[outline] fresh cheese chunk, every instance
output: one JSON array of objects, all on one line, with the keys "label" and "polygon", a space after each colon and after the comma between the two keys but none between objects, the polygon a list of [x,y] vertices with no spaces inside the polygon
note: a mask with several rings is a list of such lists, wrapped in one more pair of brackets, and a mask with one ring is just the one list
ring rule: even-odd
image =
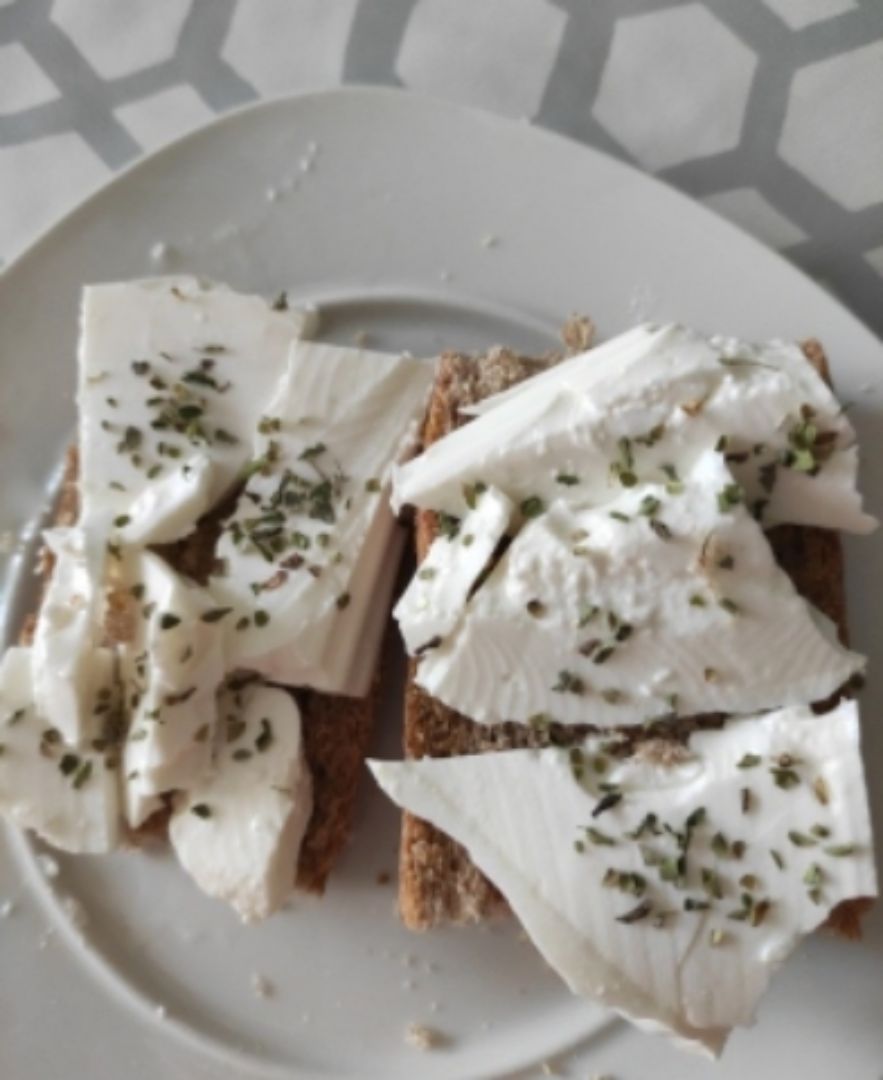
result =
[{"label": "fresh cheese chunk", "polygon": [[224,693],[220,705],[225,721],[213,769],[204,779],[192,785],[187,794],[178,797],[169,828],[170,841],[181,864],[204,892],[229,902],[245,922],[263,919],[281,906],[292,890],[300,845],[312,811],[311,779],[303,750],[300,714],[292,695],[282,690],[254,683]]},{"label": "fresh cheese chunk", "polygon": [[412,655],[438,645],[454,629],[460,618],[473,586],[490,561],[512,518],[514,509],[510,499],[495,489],[470,493],[472,507],[461,521],[451,518],[444,520],[442,529],[394,611],[407,648]]},{"label": "fresh cheese chunk", "polygon": [[478,418],[437,442],[395,474],[393,506],[409,505],[462,514],[464,486],[479,482],[500,488],[516,502],[538,498],[547,503],[564,496],[578,505],[600,505],[615,497],[624,484],[659,481],[690,468],[703,451],[722,443],[737,481],[767,526],[784,521],[868,533],[876,521],[863,512],[856,486],[857,454],[854,429],[833,394],[796,344],[774,341],[759,346],[724,337],[707,338],[679,325],[640,327],[565,362],[470,409]]},{"label": "fresh cheese chunk", "polygon": [[115,518],[116,527],[115,540],[128,546],[139,546],[170,541],[189,533],[198,519],[211,508],[218,496],[218,475],[214,459],[208,453],[200,452],[175,461],[174,467],[166,472],[154,472],[154,477],[137,495],[126,513]]},{"label": "fresh cheese chunk", "polygon": [[258,427],[251,477],[217,544],[221,570],[209,583],[218,604],[235,609],[227,623],[230,662],[260,671],[289,684],[307,682],[335,692],[364,692],[365,686],[353,688],[348,677],[357,650],[375,654],[378,641],[366,641],[360,632],[373,609],[386,602],[375,590],[376,576],[387,554],[394,523],[388,507],[387,487],[391,469],[413,446],[433,374],[431,365],[415,359],[331,346],[299,343],[293,347],[286,379]]},{"label": "fresh cheese chunk", "polygon": [[79,354],[80,466],[81,520],[86,528],[100,533],[116,523],[122,541],[135,544],[166,542],[187,534],[197,519],[230,489],[249,457],[251,434],[284,372],[290,343],[310,328],[304,313],[274,310],[262,298],[238,294],[221,285],[205,285],[191,277],[170,277],[86,287],[83,292]]},{"label": "fresh cheese chunk", "polygon": [[158,794],[185,787],[199,779],[209,766],[217,716],[216,692],[224,676],[223,633],[221,625],[226,613],[218,610],[204,589],[191,585],[154,554],[144,553],[131,557],[126,573],[132,595],[134,635],[121,651],[125,698],[132,714],[123,754],[126,814],[130,826],[138,827],[159,805]]},{"label": "fresh cheese chunk", "polygon": [[112,759],[99,753],[72,748],[65,743],[58,729],[51,726],[35,707],[32,680],[32,658],[28,649],[13,646],[5,652],[0,665],[0,813],[17,826],[32,830],[49,843],[63,850],[78,853],[105,853],[116,847],[119,839],[120,815],[117,769]]},{"label": "fresh cheese chunk", "polygon": [[[405,540],[404,531],[393,522],[387,506],[380,509],[351,574],[351,581],[370,583],[366,588],[354,588],[335,619],[333,632],[327,639],[320,657],[314,662],[306,662],[285,643],[245,664],[264,675],[267,680],[290,686],[308,687],[317,691],[353,697],[363,697],[369,692],[377,670],[377,662]],[[231,622],[228,631],[237,625]]]},{"label": "fresh cheese chunk", "polygon": [[98,708],[97,695],[111,686],[114,680],[114,659],[112,650],[101,645],[101,623],[103,608],[103,591],[95,582],[100,582],[104,560],[104,547],[91,542],[82,529],[59,527],[45,531],[44,540],[55,562],[40,607],[35,626],[32,652],[34,704],[40,716],[72,746],[79,746],[94,738],[102,727],[102,710]]},{"label": "fresh cheese chunk", "polygon": [[775,559],[761,529],[743,506],[721,455],[710,450],[678,486],[637,485],[603,508],[580,511],[558,502],[529,520],[467,606],[455,633],[421,659],[415,678],[432,696],[480,722],[527,721],[540,715],[565,724],[630,725],[666,716],[716,712],[737,713],[822,700],[864,667],[865,659],[830,640]]},{"label": "fresh cheese chunk", "polygon": [[819,718],[808,708],[792,708],[728,723],[724,730],[693,734],[687,752],[670,744],[653,743],[631,758],[606,757],[597,741],[575,749],[522,750],[400,763],[369,763],[381,787],[398,805],[428,821],[465,846],[474,862],[501,891],[542,954],[575,993],[595,998],[646,1029],[665,1032],[696,1048],[719,1053],[732,1027],[751,1023],[758,999],[782,961],[841,901],[877,894],[872,839],[860,752],[856,703],[846,702]]}]

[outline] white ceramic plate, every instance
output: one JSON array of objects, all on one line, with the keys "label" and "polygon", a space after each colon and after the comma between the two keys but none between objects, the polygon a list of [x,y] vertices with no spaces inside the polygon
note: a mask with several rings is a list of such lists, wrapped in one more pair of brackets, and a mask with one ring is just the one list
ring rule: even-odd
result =
[{"label": "white ceramic plate", "polygon": [[[840,392],[850,403],[866,449],[864,483],[872,510],[881,513],[882,456],[883,346],[829,295],[740,232],[667,188],[593,151],[528,126],[393,91],[359,89],[283,100],[229,116],[132,169],[78,209],[0,275],[0,529],[25,538],[1,564],[6,637],[33,602],[27,537],[45,504],[47,486],[72,431],[77,296],[81,283],[188,268],[248,290],[289,293],[323,306],[325,334],[343,342],[366,330],[372,345],[426,352],[502,341],[526,348],[547,348],[568,313],[589,311],[607,336],[643,317],[676,319],[747,336],[820,336],[828,347]],[[396,923],[393,886],[376,884],[379,871],[395,872],[397,816],[365,782],[355,835],[324,900],[302,899],[263,927],[243,930],[226,909],[203,898],[165,855],[45,860],[22,837],[4,832],[0,855],[0,1015],[0,1076],[14,1080],[344,1076],[441,1078],[540,1074],[548,1061],[569,1076],[609,1073],[618,1078],[879,1077],[883,1053],[883,919],[871,917],[863,947],[817,938],[779,976],[753,1031],[736,1034],[721,1067],[686,1058],[657,1038],[640,1035],[566,992],[511,924],[414,936]],[[851,618],[856,644],[883,670],[877,618],[883,589],[883,547],[873,539],[849,545]],[[864,700],[871,780],[883,755],[878,674]],[[440,1048],[424,1054],[403,1042],[410,1022],[429,1024],[445,1037]],[[399,713],[394,688],[375,752],[397,757]],[[174,246],[165,266],[150,259],[158,241]],[[255,994],[253,977],[269,980],[275,991],[266,999]],[[878,821],[882,785],[874,783]]]}]

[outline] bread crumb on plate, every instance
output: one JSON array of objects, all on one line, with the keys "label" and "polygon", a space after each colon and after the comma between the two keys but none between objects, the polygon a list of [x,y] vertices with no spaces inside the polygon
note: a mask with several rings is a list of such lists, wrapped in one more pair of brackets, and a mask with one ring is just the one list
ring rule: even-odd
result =
[{"label": "bread crumb on plate", "polygon": [[251,977],[251,988],[256,997],[263,999],[271,998],[275,992],[275,987],[271,980],[258,972],[254,972]]},{"label": "bread crumb on plate", "polygon": [[424,1052],[440,1047],[446,1041],[443,1035],[436,1030],[422,1024],[414,1022],[407,1026],[404,1038],[406,1044]]}]

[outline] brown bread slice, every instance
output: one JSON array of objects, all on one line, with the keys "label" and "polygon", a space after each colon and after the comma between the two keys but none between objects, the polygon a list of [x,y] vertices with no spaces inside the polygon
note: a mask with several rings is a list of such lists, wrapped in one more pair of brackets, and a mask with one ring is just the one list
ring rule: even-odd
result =
[{"label": "brown bread slice", "polygon": [[[400,853],[399,910],[405,925],[421,931],[444,923],[473,923],[508,910],[504,898],[472,862],[465,849],[430,824],[405,811],[403,818]],[[404,746],[405,758],[442,757],[548,744],[550,736],[518,724],[481,725],[432,698],[415,683],[413,662],[405,693]],[[460,409],[523,380],[556,362],[555,358],[531,361],[504,349],[497,349],[476,358],[448,352],[441,359],[422,435],[425,448],[469,420]],[[791,577],[798,591],[836,623],[842,640],[846,642],[846,618],[842,550],[839,536],[835,532],[808,527],[778,526],[769,535],[779,563]],[[438,533],[435,513],[418,510],[415,522],[417,560],[421,562]],[[852,901],[832,912],[831,923],[848,936],[855,936],[865,901]],[[828,379],[828,365],[820,343],[810,340],[803,347],[809,361]],[[578,740],[592,729],[552,727],[551,740],[558,743]],[[721,722],[711,717],[678,724],[668,736],[681,737],[698,723],[704,726]]]},{"label": "brown bread slice", "polygon": [[[297,884],[301,889],[323,893],[330,871],[349,838],[355,800],[378,704],[379,676],[368,695],[362,700],[304,690],[294,691],[302,716],[306,757],[312,774],[314,806],[294,872]],[[183,541],[157,549],[176,569],[197,581],[204,582],[211,568],[219,523],[224,513],[223,506],[207,517],[192,536]],[[78,517],[78,457],[76,447],[71,447],[67,454],[65,469],[53,517],[54,525],[72,525]],[[137,843],[146,837],[166,834],[168,811],[155,814],[132,839]],[[38,569],[45,585],[52,572],[52,555],[44,549],[41,554]],[[35,620],[33,616],[26,621],[21,635],[22,643],[30,644]],[[110,637],[120,637],[111,618],[108,627]],[[118,628],[126,625],[125,612],[119,612]]]}]

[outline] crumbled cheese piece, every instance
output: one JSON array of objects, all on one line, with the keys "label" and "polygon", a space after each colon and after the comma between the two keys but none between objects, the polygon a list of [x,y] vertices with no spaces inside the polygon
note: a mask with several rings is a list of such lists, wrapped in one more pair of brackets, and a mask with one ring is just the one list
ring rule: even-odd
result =
[{"label": "crumbled cheese piece", "polygon": [[37,863],[41,871],[47,879],[54,879],[58,877],[60,872],[60,867],[58,861],[51,855],[47,853],[42,853],[37,856]]},{"label": "crumbled cheese piece", "polygon": [[82,932],[88,924],[88,916],[85,908],[81,902],[76,898],[72,896],[64,896],[61,900],[61,905],[68,919],[75,929]]}]

